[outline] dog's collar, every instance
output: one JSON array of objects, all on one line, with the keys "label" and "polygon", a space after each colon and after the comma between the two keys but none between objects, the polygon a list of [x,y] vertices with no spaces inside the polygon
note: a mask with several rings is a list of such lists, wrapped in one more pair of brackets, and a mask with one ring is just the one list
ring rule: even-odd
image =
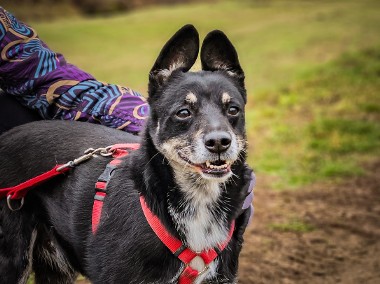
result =
[{"label": "dog's collar", "polygon": [[[199,252],[195,252],[190,249],[183,244],[183,242],[170,234],[165,227],[161,222],[157,216],[153,214],[147,205],[143,196],[140,196],[140,201],[142,208],[144,214],[148,223],[157,236],[166,247],[177,257],[184,263],[185,267],[181,273],[179,279],[179,284],[188,284],[193,283],[196,278],[204,273],[208,270],[209,265],[221,252],[228,244],[230,241],[235,227],[235,223],[236,222],[232,221],[229,233],[227,238],[224,242],[220,244],[215,248]],[[202,258],[205,264],[204,270],[200,271],[195,269],[190,266],[191,261],[197,256]]]}]

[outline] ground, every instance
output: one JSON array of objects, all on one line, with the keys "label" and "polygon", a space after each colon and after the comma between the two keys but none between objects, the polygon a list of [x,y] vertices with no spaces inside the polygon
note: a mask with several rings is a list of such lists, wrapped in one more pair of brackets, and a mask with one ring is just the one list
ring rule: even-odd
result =
[{"label": "ground", "polygon": [[[367,173],[363,176],[345,180],[338,184],[320,183],[301,190],[280,192],[266,189],[266,181],[258,179],[258,184],[255,197],[255,214],[253,222],[246,232],[245,237],[245,244],[240,259],[239,283],[245,284],[252,283],[380,283],[380,197],[379,193],[380,175],[380,160],[367,166]],[[289,216],[294,216],[294,222],[287,221]]]}]

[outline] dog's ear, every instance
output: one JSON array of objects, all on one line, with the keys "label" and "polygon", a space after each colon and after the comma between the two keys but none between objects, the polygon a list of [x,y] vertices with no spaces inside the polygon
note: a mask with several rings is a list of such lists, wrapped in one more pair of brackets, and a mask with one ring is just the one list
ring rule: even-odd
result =
[{"label": "dog's ear", "polygon": [[214,30],[207,35],[203,42],[201,50],[201,57],[202,69],[206,71],[216,71],[220,70],[228,72],[227,74],[237,79],[244,89],[244,73],[241,67],[239,62],[237,53],[234,47],[230,41],[227,37],[222,31],[218,30]]},{"label": "dog's ear", "polygon": [[199,50],[199,34],[193,25],[185,25],[172,36],[162,49],[158,57],[149,74],[149,82],[152,87],[158,87],[164,84],[166,81],[174,71],[179,70],[186,72],[193,66],[197,58]]}]

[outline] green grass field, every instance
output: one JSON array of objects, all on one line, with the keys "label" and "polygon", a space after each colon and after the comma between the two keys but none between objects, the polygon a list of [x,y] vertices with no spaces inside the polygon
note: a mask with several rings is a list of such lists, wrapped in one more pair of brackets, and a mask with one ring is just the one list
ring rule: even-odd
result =
[{"label": "green grass field", "polygon": [[220,1],[213,4],[198,4],[169,7],[156,7],[107,18],[82,19],[77,16],[55,21],[30,23],[39,32],[40,36],[51,48],[64,54],[70,62],[95,75],[99,80],[126,85],[146,94],[148,73],[160,49],[169,37],[184,24],[192,23],[199,29],[202,39],[211,29],[221,29],[228,35],[237,48],[242,65],[246,73],[246,83],[249,96],[247,115],[249,142],[249,162],[259,174],[266,177],[271,187],[280,189],[298,187],[320,180],[333,180],[363,173],[364,165],[380,155],[380,79],[380,20],[379,16],[380,2],[375,0],[348,1]]}]

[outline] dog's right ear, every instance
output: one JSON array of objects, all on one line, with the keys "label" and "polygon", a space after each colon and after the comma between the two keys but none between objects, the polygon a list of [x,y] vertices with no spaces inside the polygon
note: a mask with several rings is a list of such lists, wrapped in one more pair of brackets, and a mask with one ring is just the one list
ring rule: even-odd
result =
[{"label": "dog's right ear", "polygon": [[193,25],[185,25],[172,36],[162,49],[158,57],[149,74],[149,90],[152,90],[152,88],[162,86],[174,71],[179,70],[186,72],[193,66],[197,58],[199,50],[199,34]]}]

